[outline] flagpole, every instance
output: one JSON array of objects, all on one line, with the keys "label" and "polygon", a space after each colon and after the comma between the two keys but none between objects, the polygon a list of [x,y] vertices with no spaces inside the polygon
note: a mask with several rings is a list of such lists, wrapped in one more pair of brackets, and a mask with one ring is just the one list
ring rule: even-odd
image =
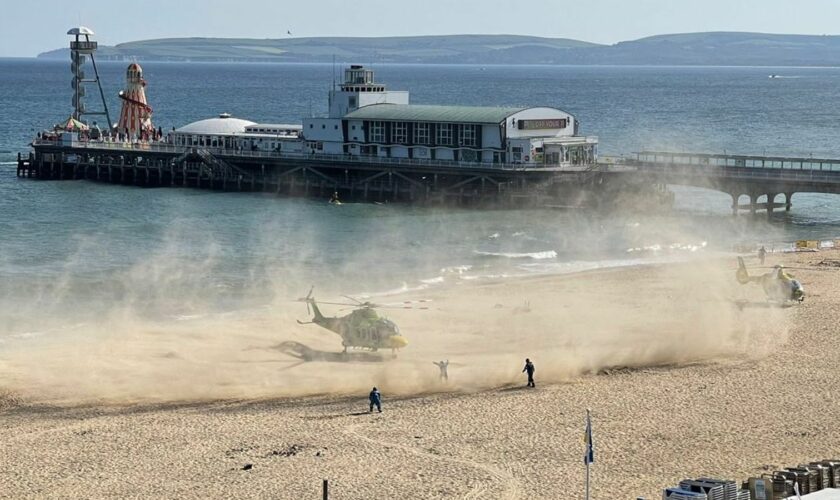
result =
[{"label": "flagpole", "polygon": [[585,458],[585,465],[586,469],[585,476],[585,500],[590,500],[590,470],[592,442],[591,441],[591,428],[590,409],[587,408],[586,413],[586,442],[587,444]]}]

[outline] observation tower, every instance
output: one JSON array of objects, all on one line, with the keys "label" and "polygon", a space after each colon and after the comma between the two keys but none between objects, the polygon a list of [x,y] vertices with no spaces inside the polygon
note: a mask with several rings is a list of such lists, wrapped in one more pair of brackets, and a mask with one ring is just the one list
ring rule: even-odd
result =
[{"label": "observation tower", "polygon": [[[74,91],[72,100],[73,110],[73,119],[86,123],[85,116],[92,115],[105,115],[109,130],[113,128],[95,61],[94,54],[98,46],[97,42],[90,39],[94,32],[87,27],[81,26],[68,30],[67,34],[76,37],[70,42],[71,64],[71,70],[73,74],[72,87]],[[102,105],[102,111],[88,110],[85,105],[86,87],[88,83],[95,83],[98,89]],[[89,56],[92,67],[94,78],[86,78],[85,67]]]}]

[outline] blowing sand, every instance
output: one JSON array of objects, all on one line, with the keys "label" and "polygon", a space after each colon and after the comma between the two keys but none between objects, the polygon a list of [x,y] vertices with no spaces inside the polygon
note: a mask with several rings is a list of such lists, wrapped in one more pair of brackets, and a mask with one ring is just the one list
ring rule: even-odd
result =
[{"label": "blowing sand", "polygon": [[[306,315],[301,304],[155,325],[121,313],[100,325],[37,340],[4,344],[0,357],[0,497],[193,497],[319,498],[322,478],[330,478],[332,498],[554,498],[583,496],[583,415],[591,407],[595,429],[596,462],[593,466],[593,498],[657,498],[661,489],[686,476],[708,475],[740,479],[780,466],[839,455],[840,440],[835,369],[840,353],[835,325],[840,317],[840,268],[819,263],[840,258],[840,254],[824,252],[784,256],[809,294],[804,304],[789,308],[766,307],[760,289],[735,285],[733,262],[634,268],[494,283],[452,285],[423,295],[434,303],[432,311],[393,311],[392,317],[411,343],[395,360],[387,352],[375,360],[359,357],[350,363],[330,362],[341,341],[316,327],[294,324]],[[325,355],[325,360],[307,362],[289,355],[288,342],[297,342]],[[385,413],[368,415],[365,395],[373,384],[382,389]],[[537,389],[527,389],[521,370],[525,356],[536,362]],[[441,384],[432,360],[451,359],[449,384]],[[771,254],[770,265],[782,258]]]}]

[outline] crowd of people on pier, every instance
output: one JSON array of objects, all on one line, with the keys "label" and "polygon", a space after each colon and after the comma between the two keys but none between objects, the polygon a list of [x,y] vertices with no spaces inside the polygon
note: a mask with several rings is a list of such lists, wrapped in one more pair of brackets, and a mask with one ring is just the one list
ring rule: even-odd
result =
[{"label": "crowd of people on pier", "polygon": [[76,140],[84,142],[97,141],[117,143],[143,143],[168,142],[168,134],[165,135],[161,127],[142,131],[138,134],[115,126],[111,129],[102,129],[95,122],[90,126],[85,125],[70,118],[66,124],[55,124],[52,130],[46,130],[38,133],[36,137],[38,141],[60,141],[63,133],[69,132],[78,134]]}]

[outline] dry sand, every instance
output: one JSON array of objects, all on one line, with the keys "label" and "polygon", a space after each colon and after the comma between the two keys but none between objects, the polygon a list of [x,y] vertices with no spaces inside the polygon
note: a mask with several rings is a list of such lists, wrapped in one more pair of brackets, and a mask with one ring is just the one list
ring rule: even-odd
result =
[{"label": "dry sand", "polygon": [[[735,285],[732,262],[646,267],[450,287],[428,293],[434,305],[429,312],[395,311],[392,315],[412,343],[396,358],[348,363],[299,361],[277,346],[291,340],[328,353],[340,349],[337,338],[312,326],[296,326],[294,317],[304,318],[301,305],[158,325],[115,316],[105,327],[85,328],[54,338],[6,344],[0,356],[0,498],[164,497],[169,498],[319,498],[322,478],[330,478],[333,498],[554,498],[583,496],[583,415],[591,407],[595,429],[596,462],[593,466],[593,498],[658,497],[660,490],[684,477],[704,475],[742,479],[778,466],[840,455],[835,367],[840,355],[835,325],[840,317],[840,268],[817,263],[840,258],[834,251],[769,257],[770,264],[784,258],[810,294],[804,304],[784,309],[765,306],[760,289]],[[385,413],[367,414],[366,393],[374,383],[383,390]],[[537,363],[537,389],[525,389],[520,369],[526,355]],[[450,358],[450,384],[440,385],[432,360]]]}]

